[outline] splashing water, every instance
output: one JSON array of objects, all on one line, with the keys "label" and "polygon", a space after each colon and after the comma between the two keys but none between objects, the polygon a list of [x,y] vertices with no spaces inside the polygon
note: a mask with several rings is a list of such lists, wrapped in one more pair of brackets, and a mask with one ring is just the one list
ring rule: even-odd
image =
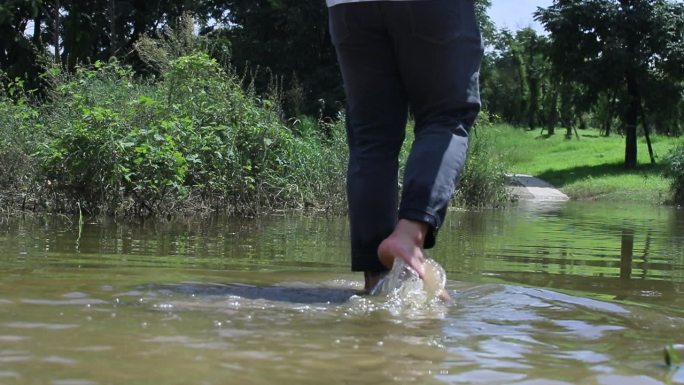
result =
[{"label": "splashing water", "polygon": [[424,308],[436,304],[443,305],[451,302],[445,289],[446,279],[446,274],[444,269],[437,262],[430,258],[427,258],[423,266],[425,274],[423,279],[420,278],[415,270],[407,265],[400,257],[395,260],[392,268],[388,275],[381,280],[371,292],[372,295],[386,297],[389,302],[405,308]]}]

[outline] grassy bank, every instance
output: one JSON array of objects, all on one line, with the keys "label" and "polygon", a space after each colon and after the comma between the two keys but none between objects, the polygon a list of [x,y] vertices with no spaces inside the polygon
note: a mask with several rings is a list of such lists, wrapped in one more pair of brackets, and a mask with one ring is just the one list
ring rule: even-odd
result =
[{"label": "grassy bank", "polygon": [[507,163],[509,172],[534,175],[554,185],[575,200],[609,200],[627,202],[638,202],[656,204],[668,204],[672,201],[671,179],[664,176],[666,166],[664,159],[673,148],[682,143],[681,139],[658,136],[652,137],[653,149],[657,163],[652,166],[645,139],[640,137],[638,148],[638,157],[639,167],[635,170],[626,170],[623,166],[624,161],[625,141],[623,137],[615,134],[609,137],[602,137],[597,130],[578,130],[579,138],[566,139],[563,131],[552,136],[541,135],[539,130],[527,131],[504,125],[496,125],[489,128],[492,144]]}]

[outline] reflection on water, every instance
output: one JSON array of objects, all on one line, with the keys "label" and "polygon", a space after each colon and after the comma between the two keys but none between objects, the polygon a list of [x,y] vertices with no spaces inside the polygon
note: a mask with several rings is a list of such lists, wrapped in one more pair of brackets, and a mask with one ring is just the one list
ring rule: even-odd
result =
[{"label": "reflection on water", "polygon": [[684,216],[680,210],[651,207],[624,207],[569,203],[476,212],[451,212],[432,255],[448,272],[447,288],[455,306],[423,306],[400,312],[388,298],[358,296],[361,276],[348,273],[348,234],[344,219],[286,216],[251,221],[211,220],[182,223],[123,225],[113,223],[85,224],[78,242],[78,229],[65,218],[0,219],[0,384],[98,384],[133,383],[194,384],[352,383],[357,384],[415,383],[428,384],[684,384],[684,369],[664,367],[661,350],[666,343],[684,343],[682,284],[684,277]]}]

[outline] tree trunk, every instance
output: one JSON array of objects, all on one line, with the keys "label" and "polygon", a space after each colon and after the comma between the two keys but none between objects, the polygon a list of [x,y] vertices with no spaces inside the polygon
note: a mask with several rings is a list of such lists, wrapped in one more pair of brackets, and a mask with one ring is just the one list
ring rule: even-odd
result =
[{"label": "tree trunk", "polygon": [[527,80],[528,76],[526,63],[519,48],[516,47],[512,49],[517,68],[519,79],[519,104],[516,119],[515,117],[516,123],[520,124],[526,121],[529,108],[529,98],[527,86]]},{"label": "tree trunk", "polygon": [[60,43],[60,0],[54,0],[54,11],[53,15],[54,29],[53,35],[54,55],[55,63],[60,64],[61,60],[60,59],[60,49],[59,51]]},{"label": "tree trunk", "polygon": [[41,41],[41,25],[42,21],[41,19],[42,11],[40,11],[38,15],[33,20],[34,24],[32,40],[33,44],[37,47],[41,47],[42,46]]},{"label": "tree trunk", "polygon": [[109,0],[110,25],[110,57],[114,57],[116,55],[117,45],[116,27],[115,23],[116,19],[116,5],[115,0]]},{"label": "tree trunk", "polygon": [[550,114],[547,123],[547,127],[548,135],[555,135],[555,128],[558,123],[558,91],[555,91],[552,98],[551,103]]},{"label": "tree trunk", "polygon": [[656,164],[656,162],[652,145],[652,141],[651,141],[648,123],[645,112],[643,106],[640,105],[639,109],[642,123],[642,126],[644,130],[644,134],[647,142],[647,146],[652,166]]},{"label": "tree trunk", "polygon": [[[636,62],[638,56],[636,55],[638,38],[633,30],[628,28],[625,37],[627,60],[625,72],[625,80],[627,88],[628,100],[627,110],[625,111],[624,120],[626,134],[625,161],[624,165],[626,169],[635,169],[637,166],[637,128],[639,111],[641,106],[641,101],[637,79],[637,69],[640,64]],[[621,7],[626,20],[625,23],[629,24],[631,20],[635,17],[632,13],[634,12],[633,4],[634,0],[620,0]]]},{"label": "tree trunk", "polygon": [[639,103],[638,96],[635,89],[636,85],[636,81],[628,76],[628,89],[629,101],[627,110],[624,117],[626,138],[625,157],[625,161],[624,165],[626,169],[635,169],[637,165],[637,127]]}]

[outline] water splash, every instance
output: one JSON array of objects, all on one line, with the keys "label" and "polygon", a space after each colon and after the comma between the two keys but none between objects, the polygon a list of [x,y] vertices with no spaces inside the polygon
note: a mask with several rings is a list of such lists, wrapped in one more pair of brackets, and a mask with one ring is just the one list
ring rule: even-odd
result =
[{"label": "water splash", "polygon": [[424,263],[424,279],[420,278],[415,270],[407,265],[402,259],[397,258],[387,276],[382,279],[371,292],[372,295],[387,298],[387,303],[400,310],[414,310],[427,309],[436,305],[442,307],[452,303],[445,289],[446,281],[446,274],[443,268],[437,262],[429,257]]}]

